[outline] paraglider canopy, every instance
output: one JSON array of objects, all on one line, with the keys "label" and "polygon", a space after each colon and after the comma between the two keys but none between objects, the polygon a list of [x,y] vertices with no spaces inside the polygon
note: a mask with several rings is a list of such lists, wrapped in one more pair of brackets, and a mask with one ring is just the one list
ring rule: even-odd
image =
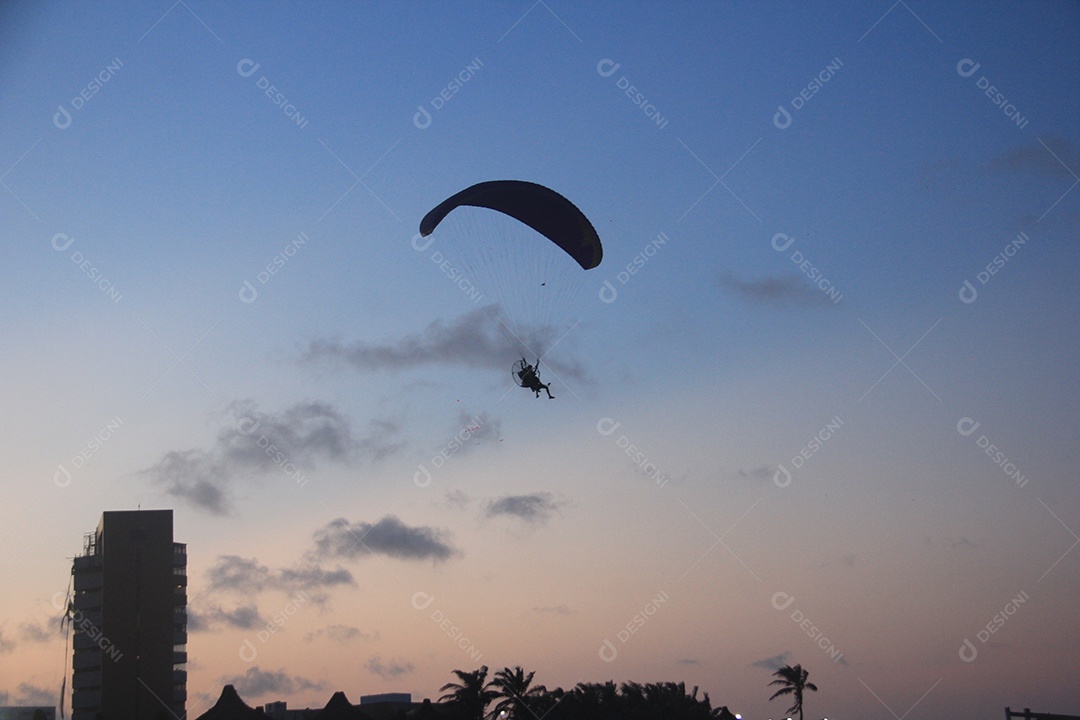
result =
[{"label": "paraglider canopy", "polygon": [[471,206],[491,209],[505,214],[527,225],[559,246],[585,270],[595,268],[602,260],[602,246],[594,227],[581,211],[562,195],[541,185],[524,181],[504,180],[478,183],[449,197],[429,212],[421,221],[420,232],[422,236],[430,235],[446,216],[459,206]]}]

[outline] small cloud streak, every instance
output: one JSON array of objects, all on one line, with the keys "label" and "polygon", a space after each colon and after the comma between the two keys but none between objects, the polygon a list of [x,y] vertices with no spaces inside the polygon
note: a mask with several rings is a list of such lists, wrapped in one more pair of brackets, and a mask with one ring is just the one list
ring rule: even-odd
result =
[{"label": "small cloud streak", "polygon": [[378,633],[364,633],[358,628],[339,624],[335,624],[308,633],[305,637],[305,641],[312,642],[324,637],[329,640],[342,645],[347,644],[353,640],[358,639],[366,642],[376,640],[380,637]]},{"label": "small cloud streak", "polygon": [[[377,343],[359,341],[347,346],[337,340],[315,340],[310,342],[302,358],[307,362],[327,361],[341,363],[362,371],[404,370],[433,365],[447,365],[504,371],[523,356],[543,355],[546,349],[554,345],[561,334],[551,326],[535,326],[512,331],[499,305],[489,305],[471,311],[450,322],[436,319],[420,332],[392,341]],[[560,377],[586,381],[584,366],[577,360],[559,362],[551,361],[550,365]]]},{"label": "small cloud streak", "polygon": [[989,166],[992,171],[1009,173],[1023,171],[1032,172],[1052,177],[1073,180],[1077,179],[1074,173],[1080,172],[1080,154],[1072,143],[1063,138],[1051,136],[1041,142],[1036,141],[1009,151],[991,160]]},{"label": "small cloud streak", "polygon": [[415,670],[415,664],[406,661],[392,660],[387,663],[383,663],[380,657],[377,656],[370,659],[366,664],[368,671],[385,679],[393,679],[412,672]]},{"label": "small cloud streak", "polygon": [[485,517],[509,516],[519,519],[531,524],[547,522],[560,506],[560,503],[556,502],[551,494],[546,492],[523,495],[508,496],[489,502],[485,513]]},{"label": "small cloud streak", "polygon": [[765,305],[806,306],[817,306],[832,305],[828,297],[798,275],[786,275],[770,277],[749,281],[742,280],[732,275],[724,274],[719,279],[720,287],[748,302]]},{"label": "small cloud streak", "polygon": [[552,615],[567,616],[575,614],[575,611],[565,604],[559,604],[559,605],[548,607],[536,607],[532,608],[532,612],[540,614],[547,614]]},{"label": "small cloud streak", "polygon": [[298,676],[290,676],[284,670],[272,671],[265,671],[256,666],[252,666],[242,675],[233,676],[225,679],[222,684],[232,684],[240,695],[244,697],[249,696],[256,697],[272,693],[279,695],[287,695],[306,690],[325,690],[326,686],[324,682],[317,682]]},{"label": "small cloud streak", "polygon": [[244,595],[252,595],[267,589],[291,592],[301,589],[323,589],[340,585],[355,585],[355,579],[347,569],[324,570],[319,564],[307,563],[295,567],[273,570],[254,558],[244,558],[234,555],[222,555],[207,572],[210,591],[238,593]]},{"label": "small cloud streak", "polygon": [[315,532],[314,536],[315,544],[313,557],[353,559],[379,554],[398,559],[445,561],[458,552],[449,544],[446,532],[425,526],[409,527],[395,516],[389,514],[375,523],[360,522],[352,523],[343,518],[337,518]]},{"label": "small cloud streak", "polygon": [[790,651],[786,651],[778,655],[751,662],[751,667],[763,668],[774,672],[784,665],[789,665],[794,656]]},{"label": "small cloud streak", "polygon": [[252,629],[261,625],[263,621],[256,606],[252,605],[240,606],[232,610],[226,610],[216,605],[211,605],[205,610],[188,609],[187,620],[188,629],[192,632],[205,632],[223,626],[240,629]]}]

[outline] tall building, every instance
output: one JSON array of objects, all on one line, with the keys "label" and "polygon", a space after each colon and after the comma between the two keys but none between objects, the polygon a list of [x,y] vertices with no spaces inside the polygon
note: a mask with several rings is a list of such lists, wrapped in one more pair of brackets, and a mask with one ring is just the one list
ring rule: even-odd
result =
[{"label": "tall building", "polygon": [[186,544],[173,542],[173,510],[105,511],[95,532],[86,534],[83,555],[73,560],[74,596],[71,609],[73,634],[72,720],[95,720],[99,713],[104,720],[158,720],[184,717],[186,700]]}]

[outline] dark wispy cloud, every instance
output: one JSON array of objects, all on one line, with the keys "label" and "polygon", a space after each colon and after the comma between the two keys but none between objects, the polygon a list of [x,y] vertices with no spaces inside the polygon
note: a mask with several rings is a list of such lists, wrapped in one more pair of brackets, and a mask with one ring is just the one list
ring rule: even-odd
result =
[{"label": "dark wispy cloud", "polygon": [[507,496],[489,502],[485,512],[485,517],[510,516],[531,523],[541,524],[550,519],[562,504],[556,501],[550,493],[543,492],[524,495]]},{"label": "dark wispy cloud", "polygon": [[232,507],[231,486],[240,478],[283,474],[288,481],[301,485],[306,483],[305,472],[314,469],[320,460],[347,463],[363,459],[376,462],[400,450],[405,444],[400,438],[400,427],[393,421],[382,419],[372,421],[366,433],[355,433],[346,417],[329,404],[313,402],[299,403],[277,414],[262,412],[251,402],[235,402],[227,410],[231,421],[220,430],[213,446],[209,449],[174,450],[166,453],[158,463],[140,473],[172,495],[199,509],[218,515],[227,515]]},{"label": "dark wispy cloud", "polygon": [[[328,361],[342,363],[363,371],[402,370],[432,365],[447,365],[507,371],[515,360],[526,357],[542,356],[562,338],[566,331],[547,326],[521,327],[515,323],[512,330],[498,305],[490,305],[467,312],[449,323],[438,318],[420,332],[380,343],[360,341],[347,345],[337,340],[315,340],[309,343],[303,357],[305,361]],[[564,357],[568,348],[560,343],[560,360],[546,360],[558,376],[583,381],[587,379],[583,364],[576,360],[568,360]]]},{"label": "dark wispy cloud", "polygon": [[470,500],[469,496],[462,491],[458,490],[447,491],[445,495],[446,504],[454,508],[463,509],[469,504]]},{"label": "dark wispy cloud", "polygon": [[4,630],[0,627],[0,654],[5,654],[13,651],[16,645],[10,638],[6,637]]},{"label": "dark wispy cloud", "polygon": [[1072,143],[1063,138],[1051,136],[1014,149],[992,159],[989,163],[989,169],[998,172],[1032,172],[1062,179],[1077,180],[1076,174],[1080,174],[1080,153]]},{"label": "dark wispy cloud", "polygon": [[206,632],[222,626],[240,629],[252,629],[264,623],[255,604],[236,607],[230,611],[212,604],[203,609],[188,608],[187,621],[188,630],[192,632]]},{"label": "dark wispy cloud", "polygon": [[846,567],[848,568],[853,567],[857,559],[857,554],[847,554],[840,557],[834,561],[827,561],[822,564],[821,567],[832,566]]},{"label": "dark wispy cloud", "polygon": [[207,571],[208,589],[213,592],[231,592],[244,595],[251,595],[267,590],[278,590],[289,593],[300,591],[315,591],[341,585],[356,585],[351,573],[342,567],[328,570],[316,563],[305,562],[290,568],[274,569],[264,565],[254,558],[244,558],[233,555],[218,556],[215,563]]},{"label": "dark wispy cloud", "polygon": [[325,682],[317,682],[298,676],[292,676],[283,670],[273,671],[265,671],[256,666],[252,666],[243,674],[226,678],[222,684],[232,684],[240,695],[245,698],[249,696],[256,697],[272,693],[279,695],[287,695],[306,690],[326,690]]},{"label": "dark wispy cloud", "polygon": [[772,671],[776,671],[782,666],[790,664],[793,658],[793,654],[789,651],[786,651],[781,654],[755,661],[751,663],[751,667],[763,668]]},{"label": "dark wispy cloud", "polygon": [[415,664],[406,661],[394,660],[385,663],[377,656],[370,659],[366,664],[368,671],[385,679],[393,679],[412,672],[415,670]]},{"label": "dark wispy cloud", "polygon": [[751,280],[743,280],[729,274],[722,274],[719,279],[719,287],[744,300],[752,303],[779,306],[820,306],[833,304],[825,293],[815,287],[806,279],[797,275],[784,275]]},{"label": "dark wispy cloud", "polygon": [[339,644],[347,644],[353,640],[370,641],[377,640],[379,636],[378,632],[372,633],[366,633],[355,627],[339,624],[335,624],[308,633],[305,637],[306,642],[312,642],[324,638]]},{"label": "dark wispy cloud", "polygon": [[19,633],[20,639],[27,642],[40,643],[47,643],[55,640],[60,636],[58,627],[54,625],[50,627],[51,623],[39,621],[25,621],[20,624]]},{"label": "dark wispy cloud", "polygon": [[401,559],[444,561],[458,553],[449,543],[448,534],[444,531],[425,526],[410,527],[395,516],[389,514],[375,523],[361,522],[351,523],[343,518],[337,518],[315,532],[314,536],[315,546],[313,553],[314,558],[335,558],[354,559],[375,554]]}]

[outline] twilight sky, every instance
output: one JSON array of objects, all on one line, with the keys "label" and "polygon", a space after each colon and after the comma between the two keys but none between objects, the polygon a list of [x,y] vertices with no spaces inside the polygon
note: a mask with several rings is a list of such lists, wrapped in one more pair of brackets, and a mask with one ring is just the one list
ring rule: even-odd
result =
[{"label": "twilight sky", "polygon": [[[350,696],[395,690],[433,699],[454,670],[522,665],[550,688],[588,681],[686,681],[750,720],[784,717],[785,702],[767,702],[772,669],[800,662],[821,690],[807,697],[807,718],[985,718],[1009,706],[1078,714],[1080,555],[1080,445],[1076,441],[1080,179],[1080,7],[1072,3],[572,3],[561,0],[473,3],[165,3],[6,3],[0,11],[0,193],[5,400],[0,429],[5,494],[0,539],[0,702],[55,703],[66,663],[54,597],[68,586],[70,561],[105,509],[175,508],[176,539],[189,547],[189,714],[194,718],[232,681],[248,702],[320,706],[339,688]],[[421,216],[457,189],[488,179],[526,179],[558,189],[591,218],[606,248],[602,265],[552,280],[553,306],[533,307],[538,285],[512,252],[467,272],[464,222],[425,245],[414,239]],[[516,326],[547,337],[544,369],[557,400],[537,399],[510,384],[512,353],[490,301]]]}]

